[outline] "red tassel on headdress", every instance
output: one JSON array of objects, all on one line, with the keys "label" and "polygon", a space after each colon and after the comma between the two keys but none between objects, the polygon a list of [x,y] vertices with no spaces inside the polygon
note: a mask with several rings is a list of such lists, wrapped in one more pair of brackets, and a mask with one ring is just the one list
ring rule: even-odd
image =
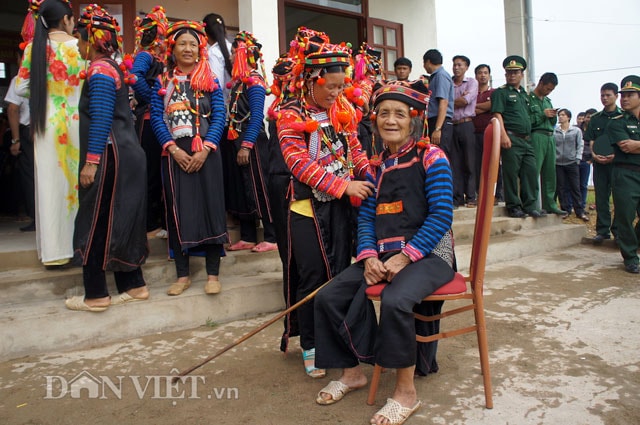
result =
[{"label": "red tassel on headdress", "polygon": [[212,72],[207,58],[206,43],[200,35],[200,59],[191,75],[190,84],[192,88],[198,91],[213,92],[219,87],[212,76]]},{"label": "red tassel on headdress", "polygon": [[236,49],[236,54],[233,65],[232,72],[232,78],[235,80],[239,80],[245,78],[249,76],[251,71],[250,70],[247,61],[247,48],[246,43],[242,42],[238,42],[238,46]]},{"label": "red tassel on headdress", "polygon": [[23,51],[27,44],[32,41],[35,33],[35,19],[32,10],[29,10],[25,19],[21,31],[21,35],[24,43],[20,43],[20,49]]},{"label": "red tassel on headdress", "polygon": [[227,136],[228,140],[234,140],[238,139],[239,135],[237,131],[232,127],[229,127],[228,133]]}]

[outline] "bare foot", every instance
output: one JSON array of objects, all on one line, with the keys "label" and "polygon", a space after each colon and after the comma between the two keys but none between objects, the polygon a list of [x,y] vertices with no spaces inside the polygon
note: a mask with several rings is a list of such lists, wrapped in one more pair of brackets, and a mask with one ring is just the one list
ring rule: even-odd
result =
[{"label": "bare foot", "polygon": [[[339,380],[342,383],[348,387],[352,390],[358,389],[363,387],[367,385],[367,379],[359,365],[353,368],[343,369],[343,373]],[[328,393],[320,392],[319,395],[322,399],[327,400],[331,400],[332,396]]]}]

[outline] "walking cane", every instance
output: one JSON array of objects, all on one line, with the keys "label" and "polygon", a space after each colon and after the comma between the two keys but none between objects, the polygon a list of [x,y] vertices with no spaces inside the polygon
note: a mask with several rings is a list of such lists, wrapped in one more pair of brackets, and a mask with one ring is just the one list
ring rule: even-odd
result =
[{"label": "walking cane", "polygon": [[307,302],[314,298],[321,289],[330,283],[334,279],[330,279],[298,302],[277,315],[257,328],[242,336],[232,343],[226,346],[214,354],[208,357],[201,362],[180,373],[172,378],[172,382],[175,383],[182,377],[187,375],[218,357],[224,353],[245,341],[263,330]]}]

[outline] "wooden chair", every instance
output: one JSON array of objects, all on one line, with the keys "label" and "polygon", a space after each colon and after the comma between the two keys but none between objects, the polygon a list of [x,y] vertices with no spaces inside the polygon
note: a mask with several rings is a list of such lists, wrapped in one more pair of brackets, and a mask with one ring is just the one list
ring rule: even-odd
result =
[{"label": "wooden chair", "polygon": [[[473,325],[452,330],[444,331],[428,336],[416,335],[416,341],[421,342],[430,342],[476,331],[477,336],[481,368],[484,386],[486,408],[491,409],[493,405],[484,310],[483,291],[486,258],[489,239],[490,235],[500,155],[500,125],[497,119],[493,118],[484,133],[483,159],[480,180],[480,185],[469,272],[469,277],[456,272],[454,279],[440,288],[431,295],[425,298],[424,301],[437,301],[468,300],[468,303],[460,307],[446,311],[434,316],[425,316],[416,314],[416,319],[428,322],[438,320],[471,310],[473,310],[475,320]],[[375,364],[367,404],[373,405],[383,367]],[[379,284],[367,288],[367,295],[370,300],[378,301],[385,284]]]}]

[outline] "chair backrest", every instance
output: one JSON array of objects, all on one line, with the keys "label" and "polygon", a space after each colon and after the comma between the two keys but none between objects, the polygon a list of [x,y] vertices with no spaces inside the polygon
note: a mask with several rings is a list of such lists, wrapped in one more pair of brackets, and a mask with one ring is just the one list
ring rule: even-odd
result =
[{"label": "chair backrest", "polygon": [[501,131],[500,122],[494,117],[484,132],[483,154],[478,200],[471,255],[469,277],[472,291],[482,294],[488,245],[491,232],[491,225],[493,214],[495,195],[500,158],[500,137]]}]

